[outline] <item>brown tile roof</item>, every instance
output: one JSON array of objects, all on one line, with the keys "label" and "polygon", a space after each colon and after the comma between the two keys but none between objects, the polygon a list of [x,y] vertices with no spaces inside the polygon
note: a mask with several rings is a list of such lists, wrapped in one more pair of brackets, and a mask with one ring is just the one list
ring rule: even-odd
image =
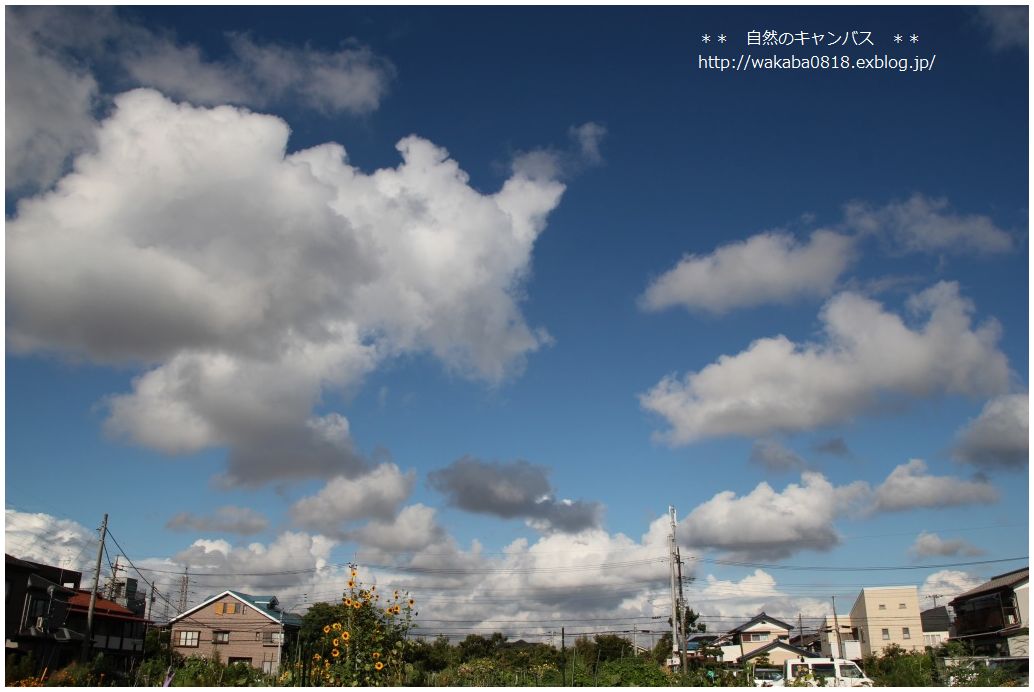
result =
[{"label": "brown tile roof", "polygon": [[[97,615],[122,619],[128,619],[143,620],[129,609],[113,601],[98,596],[95,601],[94,610]],[[68,600],[70,610],[75,611],[87,611],[89,607],[90,595],[90,591],[79,591]]]},{"label": "brown tile roof", "polygon": [[1029,579],[1029,567],[1025,567],[1001,575],[997,575],[987,582],[957,596],[952,602],[978,595],[995,591],[1002,588],[1013,586]]}]

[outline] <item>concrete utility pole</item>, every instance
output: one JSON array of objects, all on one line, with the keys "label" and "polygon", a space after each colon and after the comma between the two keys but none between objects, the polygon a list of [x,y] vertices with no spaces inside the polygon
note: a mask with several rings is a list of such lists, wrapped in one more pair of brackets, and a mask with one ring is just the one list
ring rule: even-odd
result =
[{"label": "concrete utility pole", "polygon": [[93,587],[91,591],[87,616],[87,629],[86,636],[83,642],[81,653],[81,658],[84,663],[88,660],[90,651],[93,643],[94,619],[94,615],[97,593],[99,586],[101,564],[104,552],[106,537],[106,532],[108,519],[108,515],[106,512],[103,516],[102,524],[100,528],[100,540],[96,562],[96,566]]},{"label": "concrete utility pole", "polygon": [[670,528],[669,538],[669,564],[671,595],[671,601],[672,641],[673,653],[678,653],[679,649],[679,638],[678,634],[679,630],[679,605],[676,587],[676,561],[677,563],[675,530],[676,528],[676,511],[673,505],[668,507],[669,514]]},{"label": "concrete utility pole", "polygon": [[683,590],[682,563],[679,549],[676,543],[676,559],[678,583],[679,621],[679,628],[681,632],[681,669],[684,673],[687,669],[687,637],[685,617],[685,604]]},{"label": "concrete utility pole", "polygon": [[844,654],[842,645],[840,635],[835,602],[835,594],[832,597],[834,627],[836,635],[837,649],[837,655],[833,658],[843,658]]}]

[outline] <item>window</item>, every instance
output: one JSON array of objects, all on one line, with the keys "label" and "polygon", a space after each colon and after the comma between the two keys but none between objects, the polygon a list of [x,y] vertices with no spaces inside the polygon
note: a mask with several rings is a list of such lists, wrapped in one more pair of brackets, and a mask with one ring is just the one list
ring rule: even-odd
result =
[{"label": "window", "polygon": [[821,664],[817,663],[812,665],[812,672],[816,678],[836,678],[836,666],[832,663],[823,663]]},{"label": "window", "polygon": [[881,603],[878,605],[878,609],[881,610],[886,610],[886,604]]},{"label": "window", "polygon": [[763,641],[767,641],[769,637],[769,633],[765,632],[763,633],[749,633],[744,635],[744,641],[759,642]]},{"label": "window", "polygon": [[903,627],[902,630],[902,638],[908,640],[906,639],[910,639],[910,629],[907,627]]},{"label": "window", "polygon": [[213,644],[228,644],[230,639],[230,631],[214,631],[212,640]]},{"label": "window", "polygon": [[863,675],[860,669],[855,664],[852,663],[848,664],[840,664],[839,668],[841,677],[861,679]]},{"label": "window", "polygon": [[200,632],[196,631],[178,631],[177,646],[184,647],[199,647],[199,638]]},{"label": "window", "polygon": [[885,640],[889,640],[890,638],[889,629],[887,628],[883,628],[882,631],[882,639]]},{"label": "window", "polygon": [[907,607],[905,603],[899,603],[898,609],[906,609]]},{"label": "window", "polygon": [[217,615],[230,614],[240,614],[244,612],[244,605],[236,602],[221,602],[215,604],[215,612]]},{"label": "window", "polygon": [[273,646],[281,644],[283,640],[283,634],[280,632],[263,632],[261,638],[262,644],[265,646]]}]

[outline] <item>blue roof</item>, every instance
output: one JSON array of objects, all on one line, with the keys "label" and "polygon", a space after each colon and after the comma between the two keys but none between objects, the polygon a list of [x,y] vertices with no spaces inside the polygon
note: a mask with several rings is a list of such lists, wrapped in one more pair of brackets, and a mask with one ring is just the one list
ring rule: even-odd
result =
[{"label": "blue roof", "polygon": [[272,595],[253,595],[234,590],[227,590],[227,592],[246,602],[259,611],[264,613],[278,621],[286,625],[300,626],[302,622],[302,616],[298,614],[285,612],[280,609],[278,599]]}]

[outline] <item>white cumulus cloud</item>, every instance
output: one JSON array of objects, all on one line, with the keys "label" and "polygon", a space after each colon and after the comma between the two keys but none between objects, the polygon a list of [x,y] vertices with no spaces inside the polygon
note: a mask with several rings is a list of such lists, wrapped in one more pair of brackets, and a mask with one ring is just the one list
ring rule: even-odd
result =
[{"label": "white cumulus cloud", "polygon": [[999,496],[997,490],[986,480],[966,480],[951,476],[938,476],[927,473],[927,464],[921,459],[913,459],[904,464],[897,466],[874,492],[874,509],[882,511],[896,511],[920,508],[934,508],[958,506],[972,504],[988,504],[997,502]]},{"label": "white cumulus cloud", "polygon": [[393,463],[383,463],[366,474],[356,478],[336,477],[329,480],[319,492],[296,502],[291,508],[291,515],[299,526],[328,533],[339,531],[340,524],[365,518],[389,519],[393,517],[412,490],[415,479],[413,471],[404,473]]},{"label": "white cumulus cloud", "polygon": [[972,325],[973,304],[959,295],[956,283],[941,282],[909,298],[908,307],[915,321],[925,316],[925,322],[914,326],[869,298],[847,291],[831,298],[821,312],[825,338],[815,343],[795,343],[783,336],[758,339],[739,354],[721,356],[716,362],[683,377],[667,376],[640,397],[641,406],[663,417],[671,427],[662,437],[671,444],[685,444],[701,438],[730,435],[759,436],[781,431],[803,431],[837,423],[878,408],[888,400],[905,402],[947,393],[980,396],[1001,393],[1008,389],[1010,374],[1006,357],[996,348],[1001,328],[993,319],[976,326]]},{"label": "white cumulus cloud", "polygon": [[849,513],[868,497],[869,487],[862,481],[843,486],[834,486],[819,472],[804,472],[800,484],[791,483],[779,493],[764,481],[748,494],[737,496],[733,491],[723,491],[693,509],[680,523],[680,538],[696,548],[712,548],[749,559],[783,559],[803,550],[827,551],[840,544],[840,537],[833,524],[836,519]]},{"label": "white cumulus cloud", "polygon": [[430,352],[451,372],[496,383],[520,370],[526,356],[548,342],[548,335],[527,325],[518,307],[534,244],[565,188],[558,180],[514,174],[493,194],[478,193],[446,151],[414,135],[398,142],[402,164],[367,174],[349,165],[343,147],[329,143],[286,156],[289,128],[281,119],[224,106],[210,109],[175,103],[152,91],[138,90],[118,96],[114,113],[97,130],[97,151],[77,158],[74,170],[50,192],[21,201],[7,225],[7,306],[9,346],[13,352],[55,351],[106,363],[151,364],[127,393],[111,397],[107,427],[114,435],[170,453],[187,453],[214,446],[229,448],[227,485],[258,484],[280,477],[362,475],[369,467],[353,450],[346,420],[338,414],[312,414],[323,390],[353,388],[383,360],[403,353]]},{"label": "white cumulus cloud", "polygon": [[787,303],[797,299],[828,295],[852,259],[854,242],[851,237],[827,231],[815,231],[807,243],[800,243],[791,234],[770,232],[753,236],[747,240],[722,246],[709,255],[687,255],[674,267],[657,278],[648,286],[640,301],[642,308],[654,311],[676,306],[720,314],[734,309],[774,303]]},{"label": "white cumulus cloud", "polygon": [[45,513],[28,513],[5,508],[5,551],[17,558],[80,571],[88,570],[91,560],[95,557],[99,540],[99,533],[85,527],[73,520],[59,518]]}]

